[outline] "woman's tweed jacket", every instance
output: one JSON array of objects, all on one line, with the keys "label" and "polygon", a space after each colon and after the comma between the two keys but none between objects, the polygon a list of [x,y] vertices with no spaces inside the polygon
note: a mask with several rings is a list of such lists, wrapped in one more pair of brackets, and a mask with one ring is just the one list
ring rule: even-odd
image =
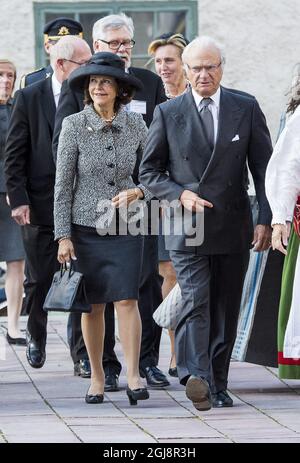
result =
[{"label": "woman's tweed jacket", "polygon": [[[54,208],[55,232],[55,239],[65,236],[71,236],[71,223],[87,226],[101,228],[108,228],[116,209],[111,204],[111,199],[121,191],[136,187],[132,175],[136,175],[147,137],[147,127],[140,114],[120,110],[110,127],[102,120],[91,106],[86,106],[83,111],[65,118],[63,122],[58,148]],[[153,196],[140,183],[137,187],[142,188],[146,201]],[[99,206],[99,200],[106,200],[105,208]]]}]

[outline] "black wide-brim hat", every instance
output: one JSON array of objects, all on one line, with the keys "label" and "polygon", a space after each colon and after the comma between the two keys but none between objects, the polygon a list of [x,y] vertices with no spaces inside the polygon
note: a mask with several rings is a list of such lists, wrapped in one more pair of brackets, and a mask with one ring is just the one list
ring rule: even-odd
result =
[{"label": "black wide-brim hat", "polygon": [[137,90],[142,90],[143,86],[142,82],[131,74],[125,72],[125,63],[118,55],[108,52],[99,52],[94,54],[86,64],[78,68],[71,73],[68,79],[68,82],[71,89],[75,91],[83,91],[87,77],[93,75],[100,75],[109,76],[114,78],[121,83],[125,83]]}]

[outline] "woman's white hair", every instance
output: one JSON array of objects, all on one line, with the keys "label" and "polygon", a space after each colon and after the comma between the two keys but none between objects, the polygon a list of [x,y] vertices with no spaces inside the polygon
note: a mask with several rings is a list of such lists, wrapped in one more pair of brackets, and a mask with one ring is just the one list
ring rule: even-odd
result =
[{"label": "woman's white hair", "polygon": [[102,18],[97,21],[96,22],[93,27],[93,41],[96,41],[97,39],[101,39],[105,40],[107,30],[117,30],[124,27],[127,29],[132,39],[134,35],[134,27],[132,18],[129,17],[122,13],[118,15],[109,15]]},{"label": "woman's white hair", "polygon": [[193,53],[195,49],[200,48],[213,48],[217,49],[220,54],[221,64],[222,62],[222,67],[224,66],[225,62],[225,54],[223,45],[212,37],[203,35],[204,36],[199,36],[197,37],[186,46],[183,52],[182,56],[182,60],[184,64],[186,64],[189,56]]}]

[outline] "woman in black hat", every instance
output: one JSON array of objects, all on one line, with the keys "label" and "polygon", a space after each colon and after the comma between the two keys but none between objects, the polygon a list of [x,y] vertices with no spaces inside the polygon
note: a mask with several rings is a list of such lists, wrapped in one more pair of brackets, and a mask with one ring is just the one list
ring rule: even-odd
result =
[{"label": "woman in black hat", "polygon": [[144,200],[150,199],[151,195],[142,185],[136,184],[139,161],[143,151],[147,133],[147,128],[140,114],[126,111],[125,105],[130,102],[136,89],[142,88],[140,81],[124,71],[124,62],[115,54],[105,52],[95,54],[88,64],[74,71],[68,80],[72,90],[84,89],[86,106],[83,111],[64,119],[58,147],[54,213],[56,238],[59,242],[58,259],[60,263],[76,260],[76,268],[84,274],[88,299],[92,306],[92,313],[82,315],[82,330],[91,365],[91,384],[85,399],[87,403],[103,403],[104,377],[102,362],[104,331],[104,309],[107,302],[114,301],[118,316],[119,333],[127,366],[127,394],[131,405],[136,405],[138,400],[149,399],[148,390],[142,386],[139,374],[139,355],[141,340],[141,324],[137,301],[142,258],[143,236],[138,231],[143,211]]}]

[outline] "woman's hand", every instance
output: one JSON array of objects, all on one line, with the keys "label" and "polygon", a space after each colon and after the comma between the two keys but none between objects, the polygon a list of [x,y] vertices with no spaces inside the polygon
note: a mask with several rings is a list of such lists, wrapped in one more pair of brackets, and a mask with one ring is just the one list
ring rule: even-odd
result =
[{"label": "woman's hand", "polygon": [[135,201],[144,197],[144,195],[141,189],[137,187],[135,188],[130,189],[120,192],[119,194],[112,198],[112,205],[117,208],[124,207],[128,206],[131,202]]},{"label": "woman's hand", "polygon": [[75,260],[76,260],[76,258],[72,241],[68,238],[64,238],[66,239],[62,239],[59,243],[58,254],[57,258],[60,263],[63,264],[66,262],[70,262],[70,259]]},{"label": "woman's hand", "polygon": [[281,224],[274,224],[273,226],[272,239],[272,248],[273,250],[277,249],[278,250],[287,256],[287,252],[285,248],[286,247],[288,243],[288,239],[290,231],[290,224],[285,225]]}]

